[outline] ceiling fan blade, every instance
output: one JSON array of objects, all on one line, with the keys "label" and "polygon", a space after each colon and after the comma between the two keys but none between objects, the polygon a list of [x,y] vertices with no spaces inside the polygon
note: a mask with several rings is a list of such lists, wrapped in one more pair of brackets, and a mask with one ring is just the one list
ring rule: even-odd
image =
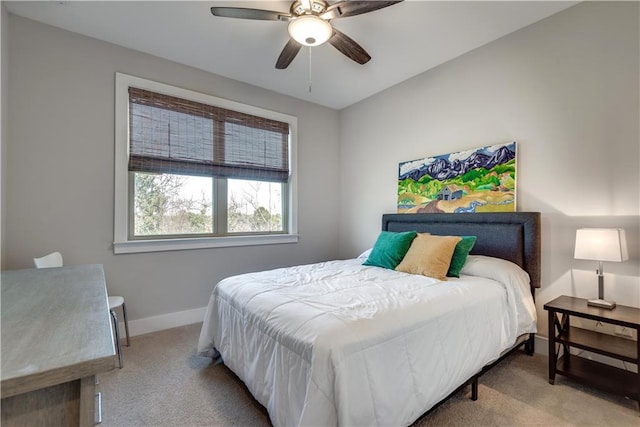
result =
[{"label": "ceiling fan blade", "polygon": [[325,12],[320,16],[324,19],[333,19],[341,17],[346,17],[358,15],[381,9],[401,2],[403,0],[397,0],[395,1],[340,1],[328,7],[326,12]]},{"label": "ceiling fan blade", "polygon": [[372,57],[356,42],[345,34],[334,28],[332,37],[328,40],[330,44],[346,56],[359,64],[366,64]]},{"label": "ceiling fan blade", "polygon": [[302,47],[302,45],[297,42],[293,39],[290,39],[285,46],[277,60],[276,65],[276,69],[286,69],[290,64],[296,56]]},{"label": "ceiling fan blade", "polygon": [[266,10],[246,8],[228,7],[211,7],[211,13],[215,16],[233,18],[259,20],[288,21],[293,18],[291,14]]}]

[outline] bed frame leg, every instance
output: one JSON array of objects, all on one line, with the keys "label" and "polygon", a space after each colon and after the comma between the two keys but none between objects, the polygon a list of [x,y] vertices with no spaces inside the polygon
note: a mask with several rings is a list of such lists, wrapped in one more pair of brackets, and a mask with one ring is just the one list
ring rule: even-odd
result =
[{"label": "bed frame leg", "polygon": [[535,334],[531,333],[529,338],[525,343],[524,347],[525,351],[526,354],[532,357],[535,351]]},{"label": "bed frame leg", "polygon": [[471,384],[472,391],[471,396],[471,400],[473,401],[477,401],[478,397],[478,377],[475,377],[472,383]]}]

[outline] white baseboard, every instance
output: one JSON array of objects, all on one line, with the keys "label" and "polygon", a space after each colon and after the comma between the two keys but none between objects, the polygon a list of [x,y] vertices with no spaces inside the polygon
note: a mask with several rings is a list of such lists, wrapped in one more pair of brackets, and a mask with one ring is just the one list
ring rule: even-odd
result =
[{"label": "white baseboard", "polygon": [[[194,309],[171,313],[134,320],[129,322],[130,332],[130,336],[135,336],[159,331],[176,327],[202,322],[204,319],[206,307],[203,307]],[[535,338],[535,353],[548,356],[548,338],[536,335]],[[119,323],[121,334],[121,337],[124,332],[124,324],[121,320]]]},{"label": "white baseboard", "polygon": [[543,355],[548,356],[549,352],[548,351],[548,338],[537,335],[535,335],[535,353]]},{"label": "white baseboard", "polygon": [[[194,309],[170,313],[129,321],[129,328],[130,336],[135,336],[181,326],[202,322],[206,311],[206,307],[203,307]],[[124,322],[120,321],[119,324],[121,338],[124,338]]]},{"label": "white baseboard", "polygon": [[[186,325],[202,322],[204,319],[206,307],[202,307],[194,309],[171,313],[134,320],[129,322],[130,332],[130,336],[135,336]],[[548,356],[548,338],[536,335],[535,338],[535,353]],[[119,321],[120,330],[124,333],[124,322]]]}]

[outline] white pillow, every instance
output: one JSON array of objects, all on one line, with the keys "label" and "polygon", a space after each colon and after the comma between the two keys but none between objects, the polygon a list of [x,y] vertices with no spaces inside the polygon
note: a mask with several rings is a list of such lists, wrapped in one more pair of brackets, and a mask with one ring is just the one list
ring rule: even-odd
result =
[{"label": "white pillow", "polygon": [[491,279],[503,284],[509,296],[514,302],[515,315],[518,320],[518,331],[529,332],[536,332],[536,311],[530,288],[530,278],[529,274],[516,264],[503,259],[479,255],[469,255],[461,271],[461,274],[482,277]]},{"label": "white pillow", "polygon": [[357,257],[358,259],[363,258],[367,259],[371,253],[373,248],[369,248],[363,252]]},{"label": "white pillow", "polygon": [[461,271],[461,274],[483,277],[495,280],[503,284],[518,283],[523,283],[530,284],[530,279],[529,274],[516,264],[504,259],[479,255],[469,255]]}]

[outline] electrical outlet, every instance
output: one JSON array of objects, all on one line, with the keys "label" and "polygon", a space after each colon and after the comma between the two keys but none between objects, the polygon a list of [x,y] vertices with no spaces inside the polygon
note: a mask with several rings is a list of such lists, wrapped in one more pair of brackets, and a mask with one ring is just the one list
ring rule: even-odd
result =
[{"label": "electrical outlet", "polygon": [[627,337],[632,337],[632,329],[621,326],[615,326],[614,329],[614,334],[617,335]]}]

